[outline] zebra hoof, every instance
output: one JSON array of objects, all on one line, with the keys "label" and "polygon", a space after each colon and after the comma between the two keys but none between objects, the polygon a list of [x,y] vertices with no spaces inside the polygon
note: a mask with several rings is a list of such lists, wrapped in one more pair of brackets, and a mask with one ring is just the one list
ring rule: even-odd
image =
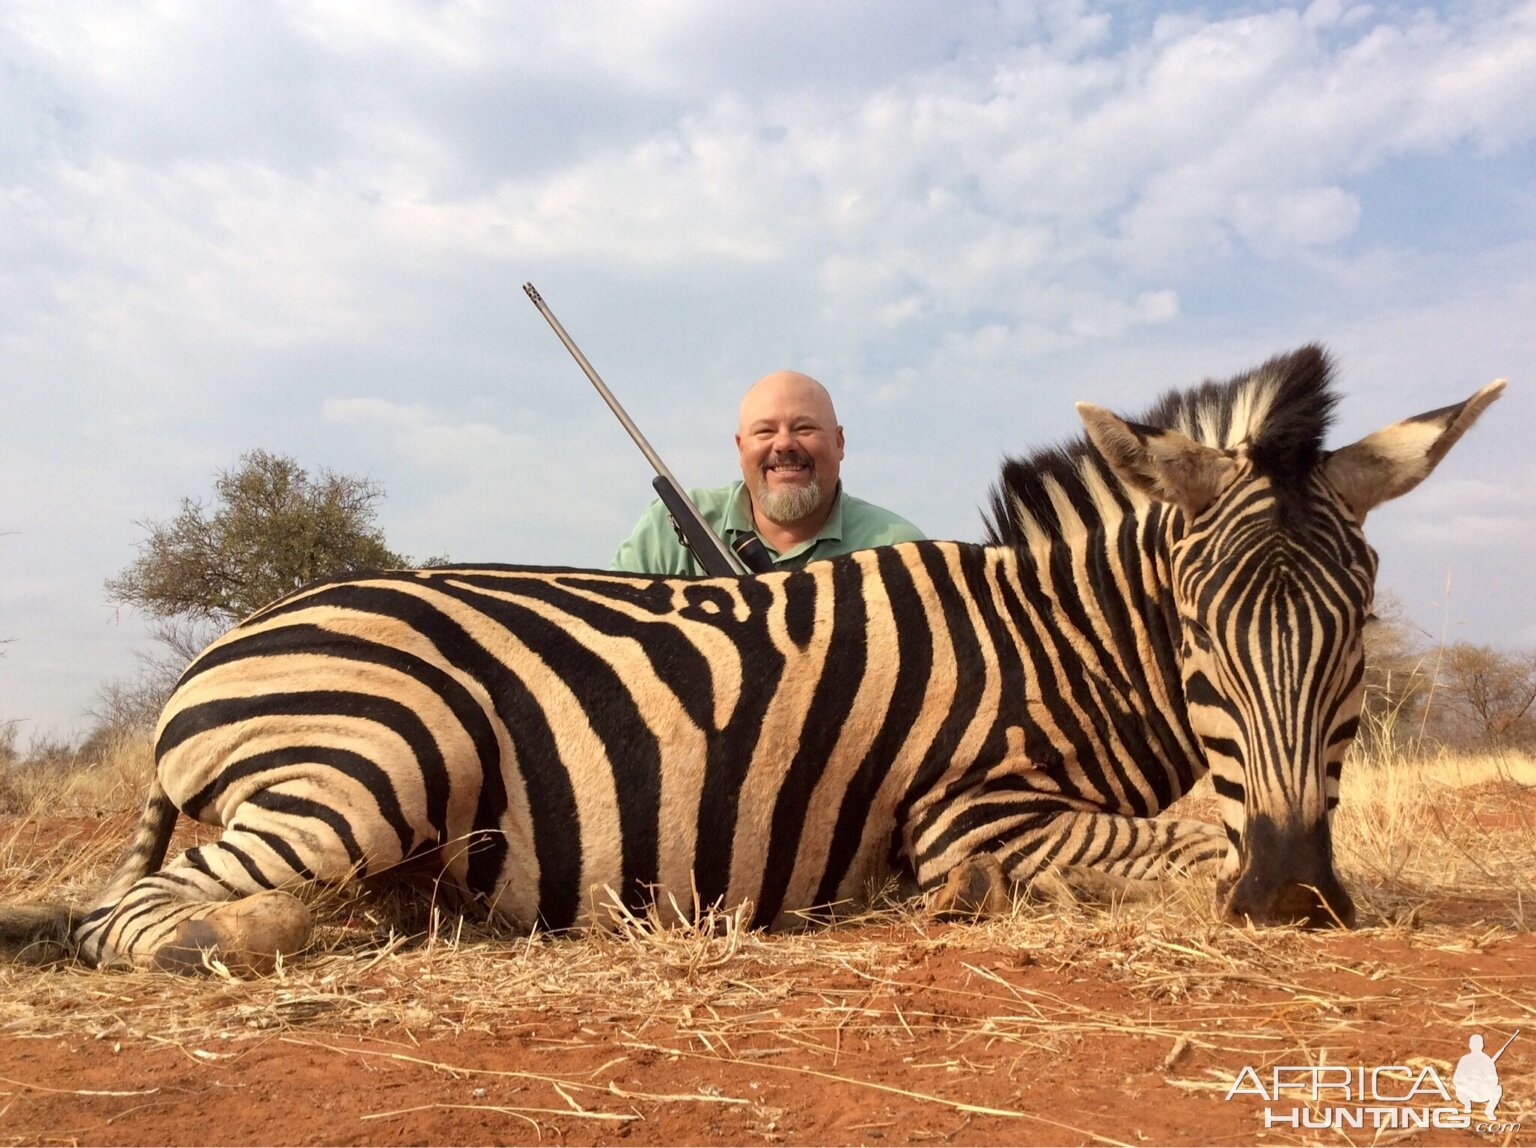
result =
[{"label": "zebra hoof", "polygon": [[266,975],[274,970],[278,954],[290,955],[305,948],[313,927],[310,911],[297,897],[278,890],[253,895],[220,907],[206,916],[181,922],[172,938],[155,951],[152,968],[180,974],[210,972],[210,957],[217,960],[233,972]]},{"label": "zebra hoof", "polygon": [[930,913],[940,919],[965,919],[1006,914],[1012,907],[1010,885],[996,858],[988,853],[965,859],[950,871],[943,886],[930,895],[927,907]]}]

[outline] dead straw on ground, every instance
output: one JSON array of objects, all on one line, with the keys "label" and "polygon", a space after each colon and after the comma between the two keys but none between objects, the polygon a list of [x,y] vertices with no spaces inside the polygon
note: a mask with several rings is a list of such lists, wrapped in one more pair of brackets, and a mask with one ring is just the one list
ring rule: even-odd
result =
[{"label": "dead straw on ground", "polygon": [[[755,1075],[830,1081],[853,1092],[894,1095],[951,1113],[1048,1124],[1065,1141],[1103,1141],[1094,1131],[995,1101],[985,1083],[1113,1039],[1145,1049],[1146,1070],[1183,1095],[1221,1095],[1240,1064],[1337,1064],[1369,1046],[1413,1004],[1420,1032],[1465,1026],[1536,1033],[1536,977],[1466,976],[1448,985],[1425,973],[1438,954],[1486,953],[1530,931],[1536,888],[1536,763],[1521,757],[1493,756],[1426,763],[1388,762],[1348,771],[1334,835],[1341,873],[1357,900],[1360,927],[1352,934],[1238,927],[1219,920],[1209,878],[1170,880],[1147,896],[1104,904],[1021,900],[1006,917],[938,925],[908,905],[885,906],[830,927],[770,936],[747,929],[743,912],[702,911],[686,924],[666,924],[672,915],[617,912],[615,929],[576,937],[510,936],[394,896],[350,889],[313,894],[321,925],[317,948],[265,978],[240,979],[221,968],[202,980],[57,967],[0,966],[0,1034],[97,1039],[105,1050],[166,1044],[197,1060],[236,1059],[261,1041],[282,1040],[345,1057],[395,1058],[469,1081],[519,1079],[516,1105],[487,1096],[485,1107],[542,1128],[554,1120],[620,1124],[650,1105],[763,1105],[748,1093],[653,1093],[631,1081],[635,1064],[648,1056],[750,1068]],[[120,832],[40,838],[37,818],[0,821],[0,900],[78,899],[109,870],[131,817]],[[467,1031],[597,1068],[533,1073],[432,1059],[421,1047]],[[1536,1098],[1536,1073],[1514,1067],[1504,1078],[1507,1097]],[[1179,812],[1214,818],[1214,798],[1198,790]],[[4,1080],[2,1095],[38,1085]],[[1428,1061],[1449,1081],[1452,1061]],[[1530,1121],[1532,1112],[1515,1108],[1501,1115]],[[942,980],[919,975],[937,966],[949,971]]]}]

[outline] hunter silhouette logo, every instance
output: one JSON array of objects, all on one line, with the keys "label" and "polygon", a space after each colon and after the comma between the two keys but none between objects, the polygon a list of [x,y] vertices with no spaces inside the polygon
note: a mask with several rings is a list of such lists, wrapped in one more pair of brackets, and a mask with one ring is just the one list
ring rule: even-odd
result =
[{"label": "hunter silhouette logo", "polygon": [[[1494,1123],[1494,1114],[1503,1094],[1496,1063],[1522,1031],[1517,1029],[1491,1057],[1484,1050],[1484,1036],[1474,1033],[1468,1039],[1468,1052],[1459,1059],[1448,1086],[1434,1066],[1420,1061],[1418,1068],[1394,1063],[1373,1066],[1334,1064],[1274,1065],[1263,1072],[1249,1065],[1239,1072],[1226,1096],[1227,1101],[1246,1094],[1264,1102],[1260,1115],[1266,1128],[1319,1129],[1469,1129],[1479,1133],[1519,1133],[1519,1123]],[[1473,1106],[1483,1106],[1483,1114],[1473,1115]]]},{"label": "hunter silhouette logo", "polygon": [[1480,1034],[1473,1034],[1469,1039],[1469,1052],[1460,1058],[1452,1078],[1456,1100],[1462,1104],[1464,1112],[1470,1112],[1473,1104],[1486,1104],[1486,1119],[1492,1120],[1498,1103],[1502,1095],[1496,1064],[1499,1058],[1520,1033],[1518,1029],[1491,1058],[1483,1051],[1484,1041]]}]

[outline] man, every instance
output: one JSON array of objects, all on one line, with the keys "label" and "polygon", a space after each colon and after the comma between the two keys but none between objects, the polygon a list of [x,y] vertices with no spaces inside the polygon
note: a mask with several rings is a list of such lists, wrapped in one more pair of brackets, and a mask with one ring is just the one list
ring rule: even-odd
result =
[{"label": "man", "polygon": [[[793,568],[811,560],[924,537],[911,522],[846,493],[839,482],[840,464],[844,456],[844,430],[837,420],[830,395],[819,382],[796,371],[777,371],[757,381],[742,399],[736,440],[743,479],[721,488],[689,490],[689,496],[728,547],[749,530],[758,534],[778,569]],[[620,545],[611,565],[614,570],[658,574],[701,574],[704,570],[680,540],[663,504],[656,501],[645,511],[629,538]]]},{"label": "man", "polygon": [[1503,1090],[1499,1082],[1495,1061],[1504,1049],[1491,1058],[1484,1051],[1484,1041],[1482,1035],[1473,1033],[1469,1038],[1469,1052],[1461,1057],[1454,1072],[1453,1085],[1457,1101],[1461,1103],[1465,1112],[1470,1112],[1472,1104],[1486,1104],[1486,1119],[1492,1120]]}]

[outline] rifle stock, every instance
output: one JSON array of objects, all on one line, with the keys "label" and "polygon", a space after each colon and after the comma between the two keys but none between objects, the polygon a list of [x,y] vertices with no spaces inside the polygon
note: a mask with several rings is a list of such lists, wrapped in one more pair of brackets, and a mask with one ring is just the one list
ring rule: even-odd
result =
[{"label": "rifle stock", "polygon": [[716,548],[722,543],[699,513],[693,503],[671,477],[659,474],[651,483],[668,511],[687,545],[709,576],[734,576],[742,572]]}]

